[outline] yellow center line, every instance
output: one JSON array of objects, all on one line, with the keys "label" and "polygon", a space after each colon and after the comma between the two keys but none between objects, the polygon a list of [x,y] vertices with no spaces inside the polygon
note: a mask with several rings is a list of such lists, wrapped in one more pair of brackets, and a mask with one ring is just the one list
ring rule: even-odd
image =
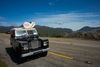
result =
[{"label": "yellow center line", "polygon": [[55,55],[63,58],[72,60],[73,58],[74,57],[63,55],[64,54],[60,54],[50,51],[49,52],[49,53]]}]

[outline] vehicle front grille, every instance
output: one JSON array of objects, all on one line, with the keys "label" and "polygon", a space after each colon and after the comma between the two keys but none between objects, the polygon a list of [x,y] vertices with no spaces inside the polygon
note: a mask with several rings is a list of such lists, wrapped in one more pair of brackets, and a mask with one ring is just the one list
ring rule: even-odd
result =
[{"label": "vehicle front grille", "polygon": [[31,48],[34,49],[41,47],[41,42],[38,40],[34,40],[32,41],[31,42]]}]

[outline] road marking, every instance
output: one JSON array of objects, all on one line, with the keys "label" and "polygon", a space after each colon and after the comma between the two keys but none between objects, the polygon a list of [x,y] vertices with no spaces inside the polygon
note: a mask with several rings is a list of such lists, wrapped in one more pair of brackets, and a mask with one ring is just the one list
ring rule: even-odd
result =
[{"label": "road marking", "polygon": [[51,51],[49,51],[49,53],[55,55],[63,58],[72,60],[73,58],[74,57],[68,56],[61,54]]},{"label": "road marking", "polygon": [[51,43],[55,43],[66,44],[73,44],[70,42],[60,42],[54,41],[50,41]]}]

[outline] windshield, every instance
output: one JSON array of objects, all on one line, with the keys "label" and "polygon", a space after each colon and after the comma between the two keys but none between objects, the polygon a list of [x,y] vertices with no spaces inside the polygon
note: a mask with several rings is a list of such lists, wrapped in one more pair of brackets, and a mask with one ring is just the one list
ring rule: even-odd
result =
[{"label": "windshield", "polygon": [[27,33],[30,35],[37,34],[36,30],[27,30]]},{"label": "windshield", "polygon": [[16,36],[22,36],[27,34],[26,31],[27,30],[19,30],[17,31],[16,32]]},{"label": "windshield", "polygon": [[20,36],[27,35],[37,35],[37,31],[35,30],[17,30],[16,32],[16,36]]}]

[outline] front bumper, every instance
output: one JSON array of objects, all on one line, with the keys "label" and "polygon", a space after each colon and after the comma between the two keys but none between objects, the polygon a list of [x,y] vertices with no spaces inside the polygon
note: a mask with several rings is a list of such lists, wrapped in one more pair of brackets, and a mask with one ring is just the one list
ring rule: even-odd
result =
[{"label": "front bumper", "polygon": [[49,50],[49,48],[44,48],[46,49],[35,50],[37,51],[30,52],[23,54],[21,54],[21,57],[25,57],[33,55],[39,53],[45,52]]}]

